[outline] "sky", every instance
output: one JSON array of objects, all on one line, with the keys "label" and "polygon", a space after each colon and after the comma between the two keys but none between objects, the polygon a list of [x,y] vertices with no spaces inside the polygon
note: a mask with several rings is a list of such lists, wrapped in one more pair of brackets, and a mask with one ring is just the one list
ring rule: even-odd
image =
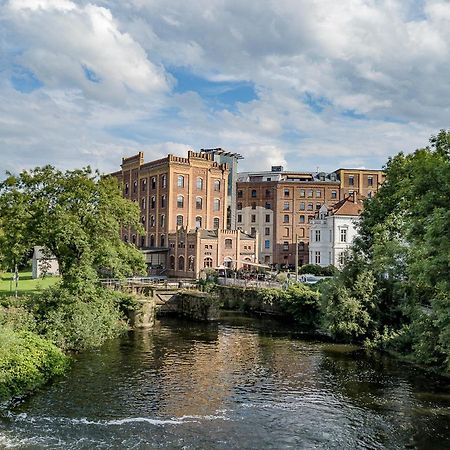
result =
[{"label": "sky", "polygon": [[389,156],[425,146],[430,136],[450,126],[450,0],[437,0],[108,0],[79,1],[63,0],[0,0],[0,174],[51,164],[65,170],[89,165],[105,173],[120,169],[121,158],[143,151],[147,162],[169,154],[186,155],[188,149],[220,147],[243,155],[239,170],[267,170],[272,165],[282,165],[287,169],[332,171],[340,167],[381,168]]}]

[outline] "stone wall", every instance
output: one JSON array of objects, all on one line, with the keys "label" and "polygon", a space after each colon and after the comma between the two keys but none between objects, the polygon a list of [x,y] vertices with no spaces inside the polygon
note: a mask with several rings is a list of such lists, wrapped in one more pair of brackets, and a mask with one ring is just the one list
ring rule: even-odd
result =
[{"label": "stone wall", "polygon": [[211,294],[202,292],[195,292],[189,291],[187,292],[182,292],[177,295],[177,299],[178,315],[200,321],[211,321],[219,319],[221,303],[219,299]]},{"label": "stone wall", "polygon": [[156,303],[154,297],[147,297],[143,298],[139,298],[135,300],[135,304],[133,309],[128,309],[128,315],[130,322],[130,326],[133,328],[149,328],[154,326],[155,321],[156,307]]},{"label": "stone wall", "polygon": [[253,313],[260,313],[282,317],[287,315],[278,302],[274,301],[270,294],[273,289],[266,289],[250,288],[231,286],[217,286],[216,291],[220,300],[221,300],[223,309],[236,310]]}]

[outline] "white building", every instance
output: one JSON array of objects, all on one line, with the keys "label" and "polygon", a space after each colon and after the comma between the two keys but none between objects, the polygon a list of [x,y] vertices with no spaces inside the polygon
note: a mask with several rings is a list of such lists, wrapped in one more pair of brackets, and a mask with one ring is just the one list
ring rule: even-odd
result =
[{"label": "white building", "polygon": [[34,279],[50,275],[59,275],[59,267],[58,262],[55,256],[45,252],[43,247],[35,246],[34,249],[32,261],[32,278]]},{"label": "white building", "polygon": [[350,195],[329,208],[325,205],[323,205],[316,216],[311,222],[310,230],[309,259],[310,263],[319,265],[323,267],[333,265],[339,268],[343,265],[346,250],[350,247],[357,234],[356,228],[363,205],[361,201],[356,198],[356,195]]}]

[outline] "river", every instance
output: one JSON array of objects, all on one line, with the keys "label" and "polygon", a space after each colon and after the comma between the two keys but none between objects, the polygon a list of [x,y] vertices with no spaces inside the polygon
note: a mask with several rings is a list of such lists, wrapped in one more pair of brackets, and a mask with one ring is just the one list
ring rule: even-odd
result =
[{"label": "river", "polygon": [[418,368],[379,354],[369,355],[354,346],[332,344],[302,337],[295,329],[271,320],[260,320],[229,314],[217,323],[203,324],[168,318],[159,321],[153,331],[131,332],[97,350],[80,354],[67,377],[56,381],[25,401],[0,412],[0,448],[123,449],[264,449],[268,448],[329,449],[399,449],[403,448],[450,449],[450,384],[448,379],[433,376]]}]

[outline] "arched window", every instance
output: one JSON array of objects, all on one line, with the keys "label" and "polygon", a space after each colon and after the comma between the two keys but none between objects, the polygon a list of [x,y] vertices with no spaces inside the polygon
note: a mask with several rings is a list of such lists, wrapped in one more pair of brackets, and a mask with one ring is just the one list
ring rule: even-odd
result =
[{"label": "arched window", "polygon": [[142,190],[145,191],[147,186],[147,179],[143,179],[142,182]]},{"label": "arched window", "polygon": [[177,217],[176,222],[177,226],[183,226],[183,216],[181,215],[177,215]]},{"label": "arched window", "polygon": [[184,256],[179,256],[178,261],[178,270],[183,271],[185,270],[185,261]]},{"label": "arched window", "polygon": [[129,185],[127,182],[125,185],[125,194],[127,195],[129,192]]},{"label": "arched window", "polygon": [[144,209],[146,208],[146,199],[144,196],[141,200],[141,208]]},{"label": "arched window", "polygon": [[165,208],[166,206],[166,195],[162,195],[161,198],[161,208]]},{"label": "arched window", "polygon": [[155,207],[156,200],[155,196],[152,196],[151,199],[151,209],[154,209]]},{"label": "arched window", "polygon": [[160,237],[160,245],[161,247],[165,247],[165,236],[163,233]]},{"label": "arched window", "polygon": [[151,180],[151,187],[152,189],[156,189],[156,177],[152,177]]},{"label": "arched window", "polygon": [[142,216],[141,219],[142,224],[145,226],[146,219],[145,216]]},{"label": "arched window", "polygon": [[194,271],[195,269],[195,260],[194,256],[190,256],[188,259],[188,271]]},{"label": "arched window", "polygon": [[215,211],[219,211],[220,209],[220,199],[214,199],[213,206],[213,210]]},{"label": "arched window", "polygon": [[177,182],[177,187],[182,188],[184,188],[184,176],[182,175],[178,175]]},{"label": "arched window", "polygon": [[135,244],[136,244],[136,236],[134,233],[132,236],[132,243]]},{"label": "arched window", "polygon": [[161,186],[162,188],[166,188],[167,184],[167,177],[166,175],[162,175],[161,178]]},{"label": "arched window", "polygon": [[204,260],[204,267],[207,268],[211,268],[213,262],[211,257],[206,257]]},{"label": "arched window", "polygon": [[177,198],[177,207],[179,208],[183,208],[184,206],[184,197],[182,195],[178,195]]},{"label": "arched window", "polygon": [[141,247],[145,247],[145,236],[141,236]]},{"label": "arched window", "polygon": [[152,214],[150,217],[150,227],[154,227],[155,225],[155,218]]},{"label": "arched window", "polygon": [[134,181],[133,184],[133,192],[135,193],[137,192],[137,188],[138,184],[137,181]]},{"label": "arched window", "polygon": [[170,269],[173,270],[175,269],[175,257],[176,256],[172,255],[170,257]]},{"label": "arched window", "polygon": [[198,197],[200,196],[196,197],[196,209],[200,209],[201,211],[203,202],[202,200],[202,197]]},{"label": "arched window", "polygon": [[161,228],[165,227],[165,216],[163,213],[160,217],[160,224]]},{"label": "arched window", "polygon": [[155,239],[154,235],[151,235],[150,238],[150,247],[154,247],[155,245]]},{"label": "arched window", "polygon": [[125,243],[128,243],[128,235],[124,235],[124,239],[123,237]]},{"label": "arched window", "polygon": [[232,247],[232,239],[225,239],[225,248],[227,249],[231,249]]},{"label": "arched window", "polygon": [[203,190],[203,179],[199,177],[198,177],[196,181],[196,186],[198,190]]},{"label": "arched window", "polygon": [[198,216],[197,216],[195,220],[196,220],[196,228],[202,228],[202,217]]},{"label": "arched window", "polygon": [[220,225],[220,219],[216,217],[213,220],[213,228],[215,229],[219,229]]},{"label": "arched window", "polygon": [[221,187],[221,183],[220,180],[215,180],[214,183],[214,191],[219,192]]}]

